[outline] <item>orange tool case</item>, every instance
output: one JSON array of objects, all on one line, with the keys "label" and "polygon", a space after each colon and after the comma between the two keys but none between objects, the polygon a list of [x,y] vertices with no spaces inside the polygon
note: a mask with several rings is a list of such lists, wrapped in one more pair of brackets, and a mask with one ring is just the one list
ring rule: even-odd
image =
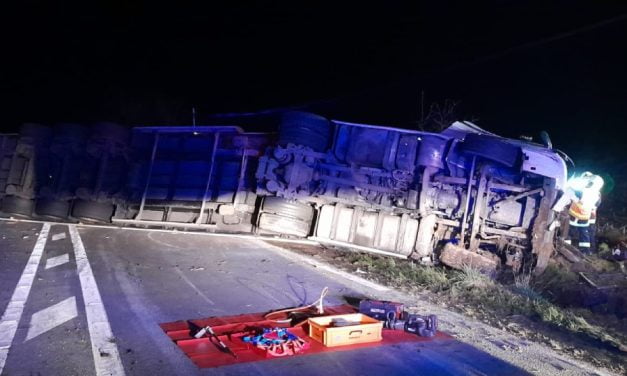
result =
[{"label": "orange tool case", "polygon": [[365,315],[358,313],[353,314],[347,314],[309,318],[308,320],[310,337],[328,347],[348,345],[362,343],[382,341],[382,322]]}]

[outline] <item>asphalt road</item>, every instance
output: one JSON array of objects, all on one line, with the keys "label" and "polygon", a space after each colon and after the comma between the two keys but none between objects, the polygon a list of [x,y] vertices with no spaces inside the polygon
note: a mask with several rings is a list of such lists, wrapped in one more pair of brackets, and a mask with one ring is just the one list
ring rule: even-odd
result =
[{"label": "asphalt road", "polygon": [[469,345],[452,339],[319,354],[209,369],[198,369],[161,330],[158,324],[172,321],[269,310],[313,302],[326,285],[331,290],[324,303],[341,305],[347,297],[364,297],[353,288],[360,282],[304,265],[292,257],[286,257],[274,247],[258,240],[231,237],[74,226],[23,222],[1,221],[0,226],[0,342],[0,370],[2,375],[206,375],[393,375],[528,374],[522,369]]}]

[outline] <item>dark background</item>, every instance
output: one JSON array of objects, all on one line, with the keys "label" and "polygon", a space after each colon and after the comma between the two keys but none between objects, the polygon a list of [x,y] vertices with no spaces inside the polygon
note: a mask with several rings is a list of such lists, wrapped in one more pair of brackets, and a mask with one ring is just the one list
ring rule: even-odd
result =
[{"label": "dark background", "polygon": [[627,119],[627,11],[620,1],[521,1],[507,0],[417,3],[385,2],[319,6],[314,2],[222,5],[211,7],[179,2],[163,7],[148,1],[117,1],[73,3],[25,1],[3,10],[0,88],[2,92],[2,131],[13,131],[26,121],[46,123],[110,120],[133,125],[190,124],[192,107],[196,107],[198,123],[235,123],[251,130],[273,130],[273,122],[232,115],[272,109],[300,108],[343,120],[414,128],[421,115],[421,100],[425,107],[451,99],[459,102],[458,117],[475,120],[482,127],[507,136],[532,135],[547,129],[555,145],[570,154],[582,168],[625,168],[625,126]]}]

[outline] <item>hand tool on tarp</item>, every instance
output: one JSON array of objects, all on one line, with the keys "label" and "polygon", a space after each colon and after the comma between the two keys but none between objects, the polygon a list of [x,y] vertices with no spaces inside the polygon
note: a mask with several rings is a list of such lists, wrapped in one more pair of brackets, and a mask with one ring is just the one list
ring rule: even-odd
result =
[{"label": "hand tool on tarp", "polygon": [[[199,330],[194,336],[197,339],[202,337],[207,334],[207,336],[211,342],[215,344],[221,351],[231,354],[235,358],[237,359],[237,355],[220,339],[209,325],[206,325]],[[216,345],[211,339],[215,339],[218,343]]]}]

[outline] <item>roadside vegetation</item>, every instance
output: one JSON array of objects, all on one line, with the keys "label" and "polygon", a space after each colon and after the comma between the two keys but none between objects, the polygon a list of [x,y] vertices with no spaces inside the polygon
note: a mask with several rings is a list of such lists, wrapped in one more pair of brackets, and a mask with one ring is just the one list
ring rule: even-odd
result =
[{"label": "roadside vegetation", "polygon": [[410,261],[381,257],[368,254],[350,253],[345,256],[350,269],[369,278],[411,293],[425,291],[432,293],[435,301],[442,305],[505,330],[511,331],[529,338],[545,342],[556,350],[570,350],[571,355],[602,364],[622,373],[627,371],[625,367],[627,359],[627,317],[619,318],[610,313],[596,313],[588,309],[563,306],[557,303],[554,295],[565,286],[576,286],[580,281],[578,274],[556,264],[551,265],[540,278],[534,278],[527,274],[515,275],[506,282],[491,279],[475,269],[468,267],[461,270],[454,270],[437,267],[420,266]]},{"label": "roadside vegetation", "polygon": [[421,287],[432,292],[438,293],[461,303],[471,303],[477,308],[491,314],[495,313],[501,316],[522,315],[576,333],[581,333],[606,343],[617,348],[621,347],[621,342],[606,333],[604,329],[588,323],[586,319],[574,310],[558,306],[543,296],[541,290],[533,286],[550,285],[561,285],[577,281],[575,273],[565,272],[554,266],[549,267],[544,278],[533,284],[531,276],[526,274],[515,276],[513,284],[506,285],[496,282],[475,269],[468,267],[460,271],[441,268],[421,266],[409,261],[382,258],[366,254],[353,254],[348,257],[349,262],[359,268],[378,277],[383,282],[400,287]]}]

